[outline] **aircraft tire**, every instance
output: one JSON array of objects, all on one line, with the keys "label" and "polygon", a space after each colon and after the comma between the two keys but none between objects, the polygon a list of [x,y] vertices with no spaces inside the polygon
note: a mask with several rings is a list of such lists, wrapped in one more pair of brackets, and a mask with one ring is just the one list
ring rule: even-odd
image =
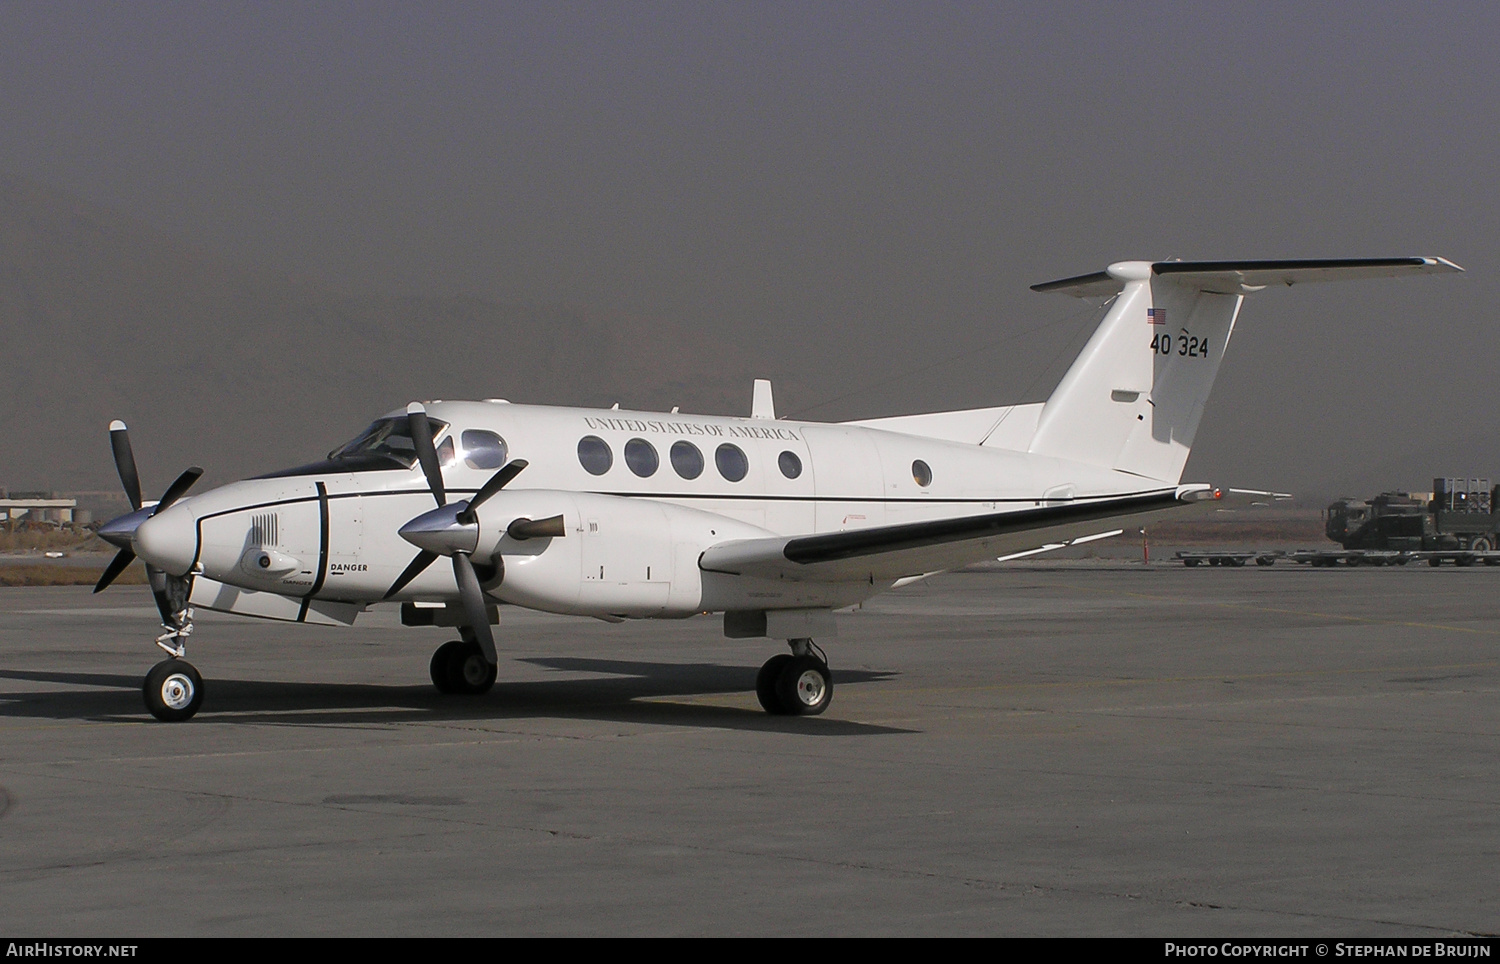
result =
[{"label": "aircraft tire", "polygon": [[442,645],[434,653],[430,663],[430,678],[440,693],[449,694],[457,692],[452,683],[453,672],[452,667],[455,651],[462,648],[464,644],[461,640],[453,640]]},{"label": "aircraft tire", "polygon": [[1439,567],[1441,564],[1441,559],[1435,556],[1433,557],[1429,557],[1428,562],[1430,566],[1435,567]]},{"label": "aircraft tire", "polygon": [[825,711],[831,701],[833,690],[833,682],[830,670],[825,663],[813,656],[791,657],[789,662],[782,665],[777,675],[776,692],[787,713],[791,715],[818,715]]},{"label": "aircraft tire", "polygon": [[787,715],[790,711],[781,701],[777,688],[777,682],[783,666],[794,658],[791,654],[783,653],[774,656],[765,663],[757,673],[756,691],[759,702],[767,713],[774,715]]},{"label": "aircraft tire", "polygon": [[143,685],[143,696],[147,710],[158,720],[165,722],[179,722],[192,718],[201,706],[204,694],[203,680],[197,669],[185,660],[178,658],[169,658],[158,663],[148,672]]},{"label": "aircraft tire", "polygon": [[494,685],[497,675],[497,667],[490,664],[485,659],[477,643],[459,642],[448,658],[448,683],[450,688],[447,692],[465,695],[481,695],[488,692]]}]

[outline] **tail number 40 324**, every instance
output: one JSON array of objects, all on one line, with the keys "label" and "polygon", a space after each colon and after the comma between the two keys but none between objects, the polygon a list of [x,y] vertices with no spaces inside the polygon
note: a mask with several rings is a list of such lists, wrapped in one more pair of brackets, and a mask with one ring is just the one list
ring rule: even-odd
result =
[{"label": "tail number 40 324", "polygon": [[1186,357],[1205,358],[1209,357],[1210,342],[1208,338],[1192,335],[1184,329],[1175,336],[1165,332],[1154,335],[1151,344],[1151,349],[1155,354],[1164,355],[1174,354]]}]

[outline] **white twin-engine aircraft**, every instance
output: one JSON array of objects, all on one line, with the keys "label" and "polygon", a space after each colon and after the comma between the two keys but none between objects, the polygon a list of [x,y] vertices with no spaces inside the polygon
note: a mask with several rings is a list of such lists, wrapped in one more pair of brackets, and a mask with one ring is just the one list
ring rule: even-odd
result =
[{"label": "white twin-engine aircraft", "polygon": [[1317,261],[1120,262],[1096,273],[1033,286],[1035,290],[1110,301],[1100,324],[1047,402],[829,424],[775,419],[769,382],[756,381],[750,418],[530,406],[499,401],[414,403],[377,421],[325,460],[183,497],[202,469],[184,471],[157,503],[144,503],[125,425],[110,425],[115,461],[134,512],[105,524],[99,534],[121,549],[95,588],[102,591],[137,556],[144,560],[166,631],[156,641],[170,654],[145,677],[145,705],[158,720],[186,720],[200,708],[205,685],[184,654],[195,607],[272,619],[350,625],[370,604],[399,601],[404,625],[456,626],[461,638],[439,647],[431,662],[431,679],[443,693],[484,694],[496,679],[497,656],[491,628],[501,604],[612,621],[721,613],[727,637],[787,639],[791,650],[767,661],[756,679],[759,701],[772,714],[817,714],[830,704],[833,677],[814,638],[835,635],[834,611],[943,570],[1099,534],[1104,520],[1140,520],[1221,494],[1214,486],[1179,481],[1245,294],[1273,285],[1461,271],[1441,257]]}]

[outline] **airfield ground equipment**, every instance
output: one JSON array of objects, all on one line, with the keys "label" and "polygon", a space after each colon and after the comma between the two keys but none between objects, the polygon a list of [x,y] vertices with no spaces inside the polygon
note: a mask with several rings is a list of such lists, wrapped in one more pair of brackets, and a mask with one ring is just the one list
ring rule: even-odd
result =
[{"label": "airfield ground equipment", "polygon": [[1431,495],[1388,491],[1366,501],[1341,499],[1328,506],[1325,534],[1344,548],[1344,553],[1323,553],[1303,561],[1330,566],[1340,558],[1347,564],[1402,564],[1419,558],[1436,567],[1447,560],[1464,567],[1479,562],[1489,565],[1500,565],[1500,514],[1496,514],[1498,492],[1486,478],[1435,478]]},{"label": "airfield ground equipment", "polygon": [[1200,565],[1241,567],[1252,561],[1259,566],[1273,566],[1277,559],[1284,557],[1287,553],[1277,550],[1269,551],[1180,551],[1174,555],[1188,567]]}]

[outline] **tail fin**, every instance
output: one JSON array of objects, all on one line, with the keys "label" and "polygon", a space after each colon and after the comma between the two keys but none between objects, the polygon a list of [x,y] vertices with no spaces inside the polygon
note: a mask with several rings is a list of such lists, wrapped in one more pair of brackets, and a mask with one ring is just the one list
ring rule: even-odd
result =
[{"label": "tail fin", "polygon": [[1179,482],[1210,391],[1245,295],[1273,285],[1456,272],[1463,269],[1440,257],[1298,261],[1182,262],[1119,262],[1098,273],[1032,286],[1038,292],[1060,291],[1084,298],[1116,296],[1111,308],[1043,408],[1029,447],[1030,452],[1108,467],[1162,481]]}]

